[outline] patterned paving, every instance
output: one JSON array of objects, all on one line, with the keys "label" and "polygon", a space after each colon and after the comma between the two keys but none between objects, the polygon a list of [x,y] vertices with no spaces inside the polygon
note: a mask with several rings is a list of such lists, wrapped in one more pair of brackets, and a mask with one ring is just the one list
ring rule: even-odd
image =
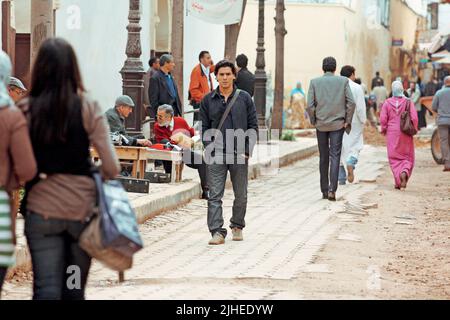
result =
[{"label": "patterned paving", "polygon": [[[224,246],[214,247],[207,246],[209,235],[206,224],[206,203],[199,200],[194,201],[182,208],[151,220],[140,228],[147,247],[136,255],[134,268],[126,273],[127,283],[117,284],[117,275],[96,263],[92,268],[88,291],[88,298],[93,299],[260,299],[302,299],[297,295],[290,295],[288,291],[277,291],[268,287],[255,287],[233,283],[242,279],[263,279],[286,281],[300,276],[302,272],[326,272],[326,266],[314,267],[313,260],[321,248],[335,232],[339,224],[331,221],[333,216],[343,209],[345,201],[357,202],[363,194],[372,191],[375,187],[374,181],[379,174],[385,160],[385,153],[378,149],[367,147],[364,151],[356,173],[358,178],[367,182],[346,186],[339,189],[338,196],[341,200],[336,203],[331,203],[320,198],[318,167],[318,158],[314,157],[297,163],[289,167],[281,169],[278,175],[263,177],[250,183],[247,219],[247,227],[244,231],[245,241],[240,243],[233,242],[229,238]],[[227,222],[231,216],[232,190],[227,190],[224,200],[224,213]],[[10,286],[10,290],[19,290]]]}]

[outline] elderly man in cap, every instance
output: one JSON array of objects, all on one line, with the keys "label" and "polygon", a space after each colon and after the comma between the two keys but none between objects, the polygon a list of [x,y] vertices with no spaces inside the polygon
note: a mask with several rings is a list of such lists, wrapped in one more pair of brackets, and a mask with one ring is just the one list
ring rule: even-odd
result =
[{"label": "elderly man in cap", "polygon": [[15,103],[16,103],[22,99],[25,94],[26,94],[27,90],[23,83],[18,79],[14,77],[10,77],[10,79],[8,87],[8,91],[10,96]]},{"label": "elderly man in cap", "polygon": [[123,95],[116,99],[115,107],[108,110],[105,114],[112,133],[118,133],[122,135],[129,141],[128,146],[140,146],[149,147],[152,145],[150,141],[146,139],[140,139],[133,137],[127,135],[125,127],[125,119],[132,113],[135,106],[134,102],[129,96]]}]

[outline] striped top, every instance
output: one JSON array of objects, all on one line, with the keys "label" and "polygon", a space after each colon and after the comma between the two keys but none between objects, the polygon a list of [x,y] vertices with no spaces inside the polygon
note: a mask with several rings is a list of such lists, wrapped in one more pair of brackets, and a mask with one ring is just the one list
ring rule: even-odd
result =
[{"label": "striped top", "polygon": [[9,196],[3,188],[0,188],[0,267],[8,267],[14,264],[14,252],[15,248],[13,243],[12,226],[12,221],[11,221]]}]

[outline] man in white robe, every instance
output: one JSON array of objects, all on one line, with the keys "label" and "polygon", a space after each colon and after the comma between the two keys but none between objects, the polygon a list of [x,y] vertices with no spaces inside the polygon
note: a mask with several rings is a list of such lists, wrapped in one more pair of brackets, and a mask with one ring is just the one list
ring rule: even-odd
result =
[{"label": "man in white robe", "polygon": [[344,133],[343,144],[341,159],[341,164],[339,176],[339,182],[341,185],[345,185],[347,180],[351,183],[353,183],[355,179],[354,173],[357,162],[358,164],[359,155],[364,145],[363,133],[365,124],[367,120],[365,97],[363,88],[359,84],[355,83],[356,77],[355,72],[355,68],[351,66],[344,66],[341,71],[341,76],[349,78],[349,82],[352,93],[356,103],[356,107],[352,122],[350,134]]}]

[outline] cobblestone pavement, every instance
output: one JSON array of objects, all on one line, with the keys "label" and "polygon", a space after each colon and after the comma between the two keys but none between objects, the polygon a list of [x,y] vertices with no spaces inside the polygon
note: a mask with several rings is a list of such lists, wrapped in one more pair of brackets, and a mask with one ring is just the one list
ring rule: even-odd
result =
[{"label": "cobblestone pavement", "polygon": [[[361,196],[375,189],[375,182],[386,160],[385,149],[365,147],[356,173],[360,181],[339,190],[337,204],[322,200],[319,186],[318,157],[313,157],[281,169],[277,175],[265,176],[251,182],[249,186],[249,200],[247,216],[247,227],[244,231],[245,242],[233,242],[228,238],[225,246],[213,247],[207,246],[209,235],[206,224],[206,202],[196,200],[181,208],[150,220],[140,228],[146,248],[137,254],[133,269],[126,273],[126,282],[122,284],[117,283],[117,275],[95,262],[91,272],[87,293],[87,299],[269,299],[303,299],[301,288],[291,288],[290,281],[301,276],[305,272],[321,272],[322,266],[314,264],[314,258],[338,227],[335,217],[343,210],[346,202],[358,204]],[[30,298],[31,293],[31,282],[23,281],[17,284],[7,282],[4,294],[4,299]],[[232,189],[227,189],[224,199],[224,213],[227,222],[230,218],[233,198]]]}]

